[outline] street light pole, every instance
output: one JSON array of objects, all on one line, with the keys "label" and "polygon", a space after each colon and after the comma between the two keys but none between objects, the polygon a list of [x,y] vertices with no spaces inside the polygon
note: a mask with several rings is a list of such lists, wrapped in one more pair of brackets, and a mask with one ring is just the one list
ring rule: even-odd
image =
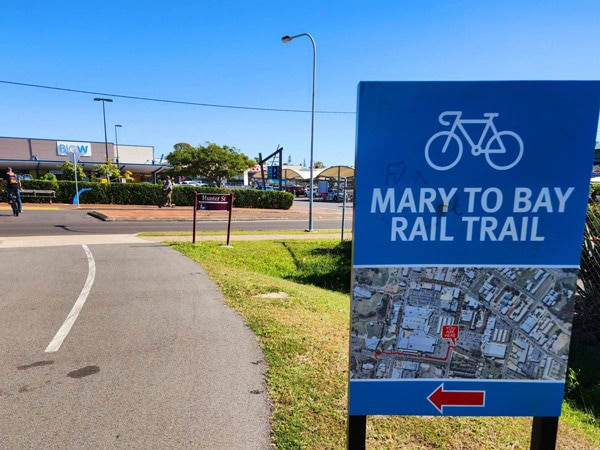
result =
[{"label": "street light pole", "polygon": [[104,129],[105,143],[106,162],[107,166],[107,181],[110,181],[110,177],[108,171],[108,164],[109,160],[108,155],[107,134],[106,125],[105,106],[105,102],[113,102],[113,100],[108,98],[95,98],[92,100],[102,102],[103,116]]},{"label": "street light pole", "polygon": [[311,123],[310,161],[310,182],[309,205],[309,222],[307,232],[311,232],[315,231],[313,227],[313,208],[314,186],[314,175],[313,171],[314,161],[314,129],[315,107],[316,68],[316,45],[312,36],[308,33],[302,33],[297,35],[291,36],[286,35],[281,38],[283,43],[287,43],[298,37],[304,36],[308,37],[311,41],[313,49],[313,68],[312,91]]},{"label": "street light pole", "polygon": [[117,128],[121,128],[123,126],[119,124],[115,124],[117,125],[114,125],[115,129],[115,136],[116,154],[116,161],[118,167],[119,161],[119,154],[118,139]]},{"label": "street light pole", "polygon": [[77,201],[77,208],[80,208],[79,201],[78,178],[78,172],[77,165],[78,157],[78,153],[74,152],[72,153],[73,157],[74,169],[75,175],[74,173],[75,185],[75,194]]}]

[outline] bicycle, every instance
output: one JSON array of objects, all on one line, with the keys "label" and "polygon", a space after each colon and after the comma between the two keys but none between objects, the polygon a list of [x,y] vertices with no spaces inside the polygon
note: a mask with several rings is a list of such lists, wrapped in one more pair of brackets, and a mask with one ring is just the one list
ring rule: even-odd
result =
[{"label": "bicycle", "polygon": [[[461,159],[463,152],[463,142],[457,133],[457,129],[462,133],[463,137],[471,147],[471,155],[478,156],[484,153],[487,163],[496,170],[507,170],[515,166],[523,156],[524,146],[521,138],[517,133],[508,130],[498,131],[492,120],[500,115],[496,113],[483,113],[484,119],[461,119],[462,111],[444,111],[439,116],[440,125],[451,126],[450,130],[439,131],[429,138],[425,147],[425,157],[429,165],[433,168],[440,171],[448,170],[456,166]],[[473,140],[463,125],[481,124],[485,126],[477,142]],[[446,116],[455,116],[454,120],[447,120]],[[483,144],[491,130],[491,137]],[[442,156],[448,152],[449,156]],[[505,145],[505,139],[509,146]]]},{"label": "bicycle", "polygon": [[19,214],[19,210],[17,196],[12,194],[9,191],[8,195],[9,199],[9,202],[12,208],[13,214],[14,216],[18,216]]}]

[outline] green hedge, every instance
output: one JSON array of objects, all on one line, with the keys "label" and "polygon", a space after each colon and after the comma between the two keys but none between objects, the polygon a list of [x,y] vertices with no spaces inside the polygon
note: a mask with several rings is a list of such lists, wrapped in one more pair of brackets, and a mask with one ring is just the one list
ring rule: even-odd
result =
[{"label": "green hedge", "polygon": [[234,206],[244,208],[284,209],[289,209],[293,205],[294,197],[291,193],[280,191],[266,191],[254,189],[238,189],[228,190],[226,189],[225,191],[234,193]]},{"label": "green hedge", "polygon": [[[164,200],[165,195],[162,189],[162,185],[145,183],[114,183],[78,182],[78,189],[92,188],[80,195],[80,204],[118,204],[141,205],[155,205]],[[182,186],[174,186],[172,198],[173,203],[180,206],[193,206],[194,191],[205,193],[234,193],[234,207],[247,208],[288,209],[292,206],[294,198],[291,193],[276,191],[265,191],[253,189],[226,189],[210,187]],[[75,181],[22,180],[23,189],[33,189],[56,190],[56,203],[63,203],[72,204],[75,193]],[[27,201],[47,202],[47,199],[32,199],[28,198]],[[2,192],[1,200],[6,201],[6,192]]]}]

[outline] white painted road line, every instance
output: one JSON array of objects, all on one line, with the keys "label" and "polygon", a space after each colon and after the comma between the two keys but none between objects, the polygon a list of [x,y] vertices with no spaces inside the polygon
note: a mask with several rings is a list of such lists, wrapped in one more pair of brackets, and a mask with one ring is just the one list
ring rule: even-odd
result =
[{"label": "white painted road line", "polygon": [[81,310],[90,292],[95,279],[96,268],[95,261],[91,252],[86,245],[82,245],[88,260],[88,275],[82,291],[65,321],[52,340],[44,352],[54,352],[58,350],[69,333]]},{"label": "white painted road line", "polygon": [[147,243],[147,241],[134,235],[126,234],[118,234],[114,235],[79,235],[57,236],[39,236],[17,237],[0,237],[0,249],[5,248],[44,247],[53,246],[76,245],[117,244]]}]

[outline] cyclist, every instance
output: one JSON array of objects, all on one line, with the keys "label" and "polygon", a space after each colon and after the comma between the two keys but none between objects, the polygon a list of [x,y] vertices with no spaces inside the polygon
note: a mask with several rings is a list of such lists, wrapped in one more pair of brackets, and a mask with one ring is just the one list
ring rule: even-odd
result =
[{"label": "cyclist", "polygon": [[22,203],[20,194],[20,190],[22,189],[21,183],[18,177],[13,171],[11,167],[8,167],[6,173],[5,180],[6,178],[6,186],[8,194],[8,201],[10,205],[12,203],[13,195],[16,198],[19,212],[20,214],[22,211]]}]

